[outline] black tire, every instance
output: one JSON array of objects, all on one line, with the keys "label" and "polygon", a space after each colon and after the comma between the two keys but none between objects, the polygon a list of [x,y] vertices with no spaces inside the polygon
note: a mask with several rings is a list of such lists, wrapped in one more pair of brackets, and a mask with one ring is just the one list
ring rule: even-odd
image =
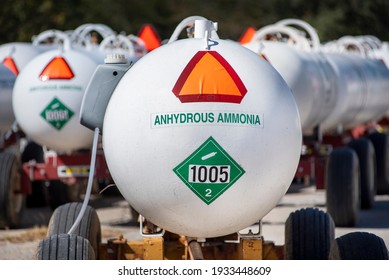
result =
[{"label": "black tire", "polygon": [[0,228],[17,228],[20,224],[25,207],[25,201],[26,195],[20,192],[21,187],[20,176],[20,164],[15,155],[11,153],[3,152],[5,153],[0,153]]},{"label": "black tire", "polygon": [[328,259],[330,247],[335,235],[335,225],[330,215],[316,208],[307,208],[305,209],[297,210],[289,215],[285,225],[285,240],[284,253],[285,259],[292,260],[326,260]]},{"label": "black tire", "polygon": [[[51,217],[49,223],[47,236],[56,235],[68,232],[74,223],[82,207],[82,203],[68,203],[63,205],[56,208]],[[101,228],[99,219],[95,209],[88,205],[82,219],[79,225],[73,233],[84,238],[88,239],[95,253],[96,257],[98,257],[98,252],[99,246],[101,242]]]},{"label": "black tire", "polygon": [[[48,205],[49,201],[49,196],[46,184],[46,182],[42,181],[31,181],[32,192],[29,196],[28,194],[26,202],[27,207],[44,207]],[[44,155],[43,148],[39,145],[32,141],[27,144],[22,153],[21,158],[22,163],[25,163],[34,160],[38,163],[44,163]]]},{"label": "black tire", "polygon": [[389,258],[388,254],[388,250],[384,243],[383,239],[371,233],[363,232],[353,232],[335,239],[331,245],[330,256],[330,260],[388,260]]},{"label": "black tire", "polygon": [[329,157],[327,177],[326,200],[327,212],[331,215],[337,227],[351,227],[355,226],[358,220],[360,205],[360,171],[358,158],[355,152],[351,148],[345,147],[334,149]]},{"label": "black tire", "polygon": [[88,240],[80,236],[72,234],[56,234],[48,237],[40,242],[37,249],[36,256],[36,260],[94,260],[96,259],[94,251],[91,245]]},{"label": "black tire", "polygon": [[356,153],[358,157],[359,161],[360,171],[360,181],[361,209],[369,209],[373,206],[375,198],[377,191],[376,186],[377,182],[376,159],[374,147],[370,140],[360,138],[362,139],[354,139],[349,143],[349,147],[353,149]]},{"label": "black tire", "polygon": [[389,194],[389,140],[387,134],[381,133],[376,132],[369,135],[369,137],[375,149],[376,158],[377,174],[377,194]]}]

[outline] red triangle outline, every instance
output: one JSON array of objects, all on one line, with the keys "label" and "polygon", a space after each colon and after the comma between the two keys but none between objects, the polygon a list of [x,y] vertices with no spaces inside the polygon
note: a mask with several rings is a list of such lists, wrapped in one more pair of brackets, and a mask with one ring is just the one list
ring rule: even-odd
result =
[{"label": "red triangle outline", "polygon": [[19,73],[18,67],[17,66],[13,58],[9,56],[7,57],[5,57],[3,61],[3,65],[5,66],[17,76]]},{"label": "red triangle outline", "polygon": [[[51,80],[56,79],[65,80],[69,80],[73,78],[75,76],[72,70],[67,62],[64,58],[60,56],[56,56],[48,63],[39,76],[39,78],[43,81]],[[62,66],[64,66],[66,71],[68,73],[64,75],[56,73],[52,74],[48,71],[50,71],[50,67],[53,67],[52,63],[56,63],[57,59],[62,61]],[[48,72],[47,74],[44,72]]]},{"label": "red triangle outline", "polygon": [[[218,52],[214,51],[198,51],[192,58],[188,63],[180,75],[177,81],[172,90],[173,93],[179,98],[182,103],[191,102],[217,102],[236,103],[240,103],[247,92],[247,90],[245,86],[238,75],[232,67]],[[203,57],[207,53],[212,55],[226,70],[234,82],[241,95],[241,96],[221,94],[194,94],[181,96],[180,93],[189,76],[198,63]]]}]

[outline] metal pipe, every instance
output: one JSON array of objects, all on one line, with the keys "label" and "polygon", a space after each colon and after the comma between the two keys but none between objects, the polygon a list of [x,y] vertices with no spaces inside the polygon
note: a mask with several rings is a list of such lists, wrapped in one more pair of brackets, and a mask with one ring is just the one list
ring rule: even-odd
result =
[{"label": "metal pipe", "polygon": [[188,238],[188,241],[189,253],[192,260],[204,260],[204,258],[201,247],[200,243],[196,240],[189,240]]}]

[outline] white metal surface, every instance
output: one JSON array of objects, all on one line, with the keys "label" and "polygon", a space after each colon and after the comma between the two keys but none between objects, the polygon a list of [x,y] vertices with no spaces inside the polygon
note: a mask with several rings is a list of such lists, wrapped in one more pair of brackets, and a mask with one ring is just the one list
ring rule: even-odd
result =
[{"label": "white metal surface", "polygon": [[322,123],[331,113],[336,103],[338,91],[335,85],[335,76],[334,71],[324,56],[320,53],[300,50],[286,44],[278,42],[263,42],[264,46],[262,53],[266,56],[272,66],[280,73],[292,90],[294,96],[299,109],[302,128],[304,132],[310,132],[316,126]]},{"label": "white metal surface", "polygon": [[0,134],[6,132],[11,126],[15,119],[12,108],[12,92],[16,77],[17,76],[6,67],[0,63]]},{"label": "white metal surface", "polygon": [[376,121],[380,119],[389,108],[389,98],[387,89],[389,88],[389,71],[383,62],[375,59],[363,58],[354,54],[334,54],[328,53],[325,55],[335,71],[336,77],[335,83],[338,90],[338,98],[335,107],[322,124],[323,130],[329,130],[337,128],[350,129],[358,125],[364,124],[371,121]]},{"label": "white metal surface", "polygon": [[[240,230],[259,220],[273,208],[285,193],[295,173],[300,154],[301,134],[299,115],[293,96],[285,82],[270,64],[257,55],[236,43],[209,37],[210,32],[205,32],[205,38],[180,40],[161,47],[143,57],[125,74],[115,90],[106,110],[104,122],[103,144],[108,166],[115,182],[123,195],[135,209],[147,219],[169,231],[194,237],[210,237],[226,235]],[[246,89],[237,94],[242,85]],[[252,116],[254,121],[250,124],[248,119]]]},{"label": "white metal surface", "polygon": [[[387,90],[389,86],[389,71],[381,60],[367,55],[374,51],[376,57],[384,58],[384,53],[378,51],[379,45],[374,38],[363,38],[343,37],[338,44],[333,43],[325,48],[319,49],[318,44],[318,38],[313,29],[301,24],[301,21],[285,20],[273,25],[260,29],[253,40],[245,46],[257,53],[263,54],[281,75],[291,88],[299,109],[303,132],[309,134],[313,128],[320,126],[324,132],[340,129],[350,129],[356,126],[380,119],[389,108],[389,100]],[[302,25],[310,35],[312,44],[307,45],[308,40],[299,31],[285,25],[290,24]],[[351,53],[347,51],[347,44],[352,44],[356,50]],[[266,35],[272,35],[277,42],[269,41]],[[289,41],[282,36],[289,37]]]},{"label": "white metal surface", "polygon": [[15,42],[13,43],[9,43],[0,45],[0,63],[4,63],[4,60],[8,58],[12,59],[17,69],[17,74],[23,69],[28,62],[36,56],[43,52],[46,48],[32,45],[34,44],[28,43]]},{"label": "white metal surface", "polygon": [[[59,152],[69,152],[77,149],[86,148],[90,148],[92,141],[92,133],[87,129],[79,124],[79,111],[84,91],[90,78],[98,63],[83,53],[70,49],[65,50],[56,50],[43,53],[32,60],[17,77],[15,84],[13,96],[13,107],[16,119],[24,132],[31,138],[42,146],[46,146]],[[46,67],[51,68],[47,77],[43,75]],[[59,57],[57,64],[49,66],[50,62]],[[67,64],[70,69],[65,69]]]}]

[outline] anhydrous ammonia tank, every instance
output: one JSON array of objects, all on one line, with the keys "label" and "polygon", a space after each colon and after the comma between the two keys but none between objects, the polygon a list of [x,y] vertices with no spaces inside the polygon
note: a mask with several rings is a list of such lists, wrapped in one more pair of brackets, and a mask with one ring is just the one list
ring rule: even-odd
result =
[{"label": "anhydrous ammonia tank", "polygon": [[348,129],[367,122],[379,120],[389,108],[388,90],[389,86],[389,71],[386,63],[385,52],[380,46],[380,42],[377,38],[369,36],[355,37],[345,36],[332,43],[333,48],[324,47],[325,55],[335,72],[336,76],[336,86],[338,90],[338,100],[331,115],[323,122],[323,129],[329,129],[338,126]]},{"label": "anhydrous ammonia tank", "polygon": [[10,43],[4,44],[0,46],[0,62],[10,69],[17,76],[19,73],[31,59],[38,55],[45,50],[45,48],[34,45],[30,43],[14,42],[15,43]]},{"label": "anhydrous ammonia tank", "polygon": [[350,129],[358,125],[373,121],[379,120],[389,108],[388,90],[389,86],[389,71],[383,61],[366,57],[362,57],[356,54],[341,53],[337,54],[333,53],[327,53],[326,57],[334,70],[336,79],[335,84],[338,92],[337,101],[331,113],[322,123],[323,130],[333,130],[339,126],[345,129]]},{"label": "anhydrous ammonia tank", "polygon": [[5,132],[10,129],[14,120],[14,115],[12,109],[12,94],[14,83],[15,83],[16,75],[10,70],[5,66],[0,64],[0,134]]},{"label": "anhydrous ammonia tank", "polygon": [[209,37],[214,26],[210,21],[195,21],[195,38],[181,40],[167,44],[146,55],[127,71],[115,89],[108,105],[104,119],[103,140],[104,151],[111,175],[123,195],[136,210],[151,222],[168,231],[192,237],[216,237],[236,232],[260,220],[275,206],[288,189],[295,173],[301,150],[301,130],[298,109],[289,87],[274,68],[267,62],[251,51],[234,42]]},{"label": "anhydrous ammonia tank", "polygon": [[304,132],[309,132],[318,125],[322,123],[328,116],[334,108],[337,98],[337,89],[335,85],[335,75],[331,66],[322,53],[300,50],[284,43],[276,42],[263,42],[264,46],[262,52],[272,65],[282,76],[291,88],[299,109],[302,128]]},{"label": "anhydrous ammonia tank", "polygon": [[[329,53],[320,50],[320,45],[312,48],[303,48],[297,44],[291,45],[284,42],[255,40],[245,45],[250,49],[265,56],[274,67],[282,76],[291,88],[299,109],[303,132],[308,134],[319,125],[324,132],[333,131],[339,129],[350,129],[358,125],[377,120],[382,117],[389,106],[389,100],[386,95],[389,87],[389,71],[383,62],[379,60],[348,53]],[[267,27],[265,31],[271,31],[285,33],[295,42],[303,39],[290,28],[276,25]]]},{"label": "anhydrous ammonia tank", "polygon": [[13,107],[16,119],[23,131],[33,140],[39,144],[55,150],[59,152],[69,152],[83,148],[90,148],[92,141],[92,136],[91,132],[81,125],[78,120],[81,103],[84,92],[90,78],[98,63],[89,56],[84,53],[72,49],[67,45],[63,49],[48,51],[34,58],[23,70],[16,79],[13,96]]},{"label": "anhydrous ammonia tank", "polygon": [[12,109],[12,92],[16,77],[28,63],[31,60],[45,50],[46,48],[34,45],[30,43],[15,42],[1,45],[0,48],[0,98],[0,133],[10,129],[12,124],[15,120],[14,113]]},{"label": "anhydrous ammonia tank", "polygon": [[[304,134],[310,134],[314,128],[318,126],[331,112],[335,106],[337,95],[334,79],[335,74],[331,66],[326,59],[323,54],[312,49],[307,39],[303,37],[293,28],[287,26],[277,25],[270,25],[264,27],[257,31],[252,41],[243,45],[256,53],[264,56],[281,75],[285,80],[292,90],[294,96],[299,110],[302,129]],[[282,42],[278,40],[282,36],[289,38],[289,42]],[[268,37],[276,39],[271,42]]]}]

